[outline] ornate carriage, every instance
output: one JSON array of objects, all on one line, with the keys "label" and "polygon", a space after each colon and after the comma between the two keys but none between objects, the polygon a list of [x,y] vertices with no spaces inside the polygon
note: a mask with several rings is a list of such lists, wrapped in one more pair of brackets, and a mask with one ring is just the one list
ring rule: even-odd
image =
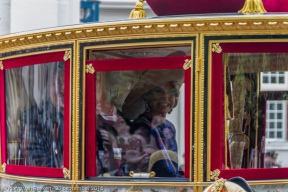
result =
[{"label": "ornate carriage", "polygon": [[[246,14],[224,14],[183,15],[100,23],[85,24],[0,36],[0,66],[1,168],[0,181],[2,191],[170,191],[202,191],[219,177],[226,179],[237,176],[245,177],[253,191],[286,191],[288,187],[288,163],[287,122],[288,98],[288,21],[286,13]],[[127,117],[131,122],[145,110],[132,93],[131,81],[144,84],[136,93],[147,88],[146,82],[156,82],[159,86],[163,80],[176,78],[177,73],[181,74],[180,94],[178,104],[166,118],[175,126],[174,134],[178,149],[174,150],[178,152],[177,160],[169,159],[181,166],[181,177],[160,177],[152,173],[132,172],[119,176],[119,163],[124,157],[125,137],[119,142],[116,128],[109,132],[113,145],[112,156],[106,156],[106,148],[99,152],[101,138],[97,137],[98,126],[103,126],[110,130],[111,124],[105,122],[121,115]],[[113,106],[110,116],[105,114],[100,119],[97,107],[104,93]],[[102,79],[106,80],[105,88],[99,86]],[[118,167],[111,168],[114,159]]]}]

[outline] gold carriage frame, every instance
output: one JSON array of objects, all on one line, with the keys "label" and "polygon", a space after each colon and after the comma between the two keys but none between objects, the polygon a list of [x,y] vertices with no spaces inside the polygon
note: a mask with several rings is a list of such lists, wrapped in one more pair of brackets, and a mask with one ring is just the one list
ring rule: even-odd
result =
[{"label": "gold carriage frame", "polygon": [[[191,187],[195,191],[203,191],[203,187],[207,186],[211,183],[204,181],[205,176],[207,181],[211,180],[210,160],[214,157],[210,157],[210,147],[207,148],[207,159],[203,158],[204,146],[204,129],[207,129],[207,141],[206,146],[210,146],[211,136],[210,132],[211,124],[210,119],[211,115],[211,111],[207,113],[207,127],[204,127],[204,92],[207,96],[207,102],[208,109],[211,105],[211,73],[208,73],[208,85],[206,93],[204,87],[205,70],[212,71],[209,69],[205,69],[205,61],[211,68],[211,63],[213,44],[217,43],[219,44],[229,42],[288,42],[288,37],[276,39],[269,38],[269,36],[276,35],[288,36],[288,24],[287,15],[279,14],[273,15],[239,15],[211,17],[213,16],[179,17],[175,18],[135,20],[116,22],[77,25],[69,27],[63,27],[52,29],[35,31],[27,33],[8,35],[0,37],[0,62],[7,59],[44,53],[52,52],[55,50],[46,50],[29,53],[24,52],[10,56],[5,54],[11,52],[20,51],[28,49],[36,49],[50,46],[60,46],[69,44],[73,44],[73,65],[71,77],[71,93],[73,98],[71,112],[71,155],[70,153],[71,168],[70,172],[71,176],[70,180],[63,180],[22,177],[5,174],[5,170],[2,165],[0,177],[11,180],[55,184],[65,184],[75,188],[80,186],[87,185],[116,186],[128,188],[132,186],[135,187],[156,186],[160,187],[168,186]],[[195,100],[191,107],[192,115],[195,119],[192,119],[191,132],[194,131],[194,138],[190,138],[190,147],[194,141],[193,166],[191,160],[191,166],[189,182],[150,182],[98,181],[84,180],[84,144],[85,138],[84,133],[80,139],[79,129],[85,130],[84,121],[79,120],[85,118],[84,108],[80,106],[79,98],[83,98],[83,103],[85,103],[85,79],[81,82],[80,76],[85,77],[86,69],[84,63],[86,55],[84,54],[82,60],[80,54],[81,44],[92,42],[103,42],[123,40],[139,40],[156,39],[158,38],[164,38],[168,41],[154,42],[140,42],[117,44],[118,48],[135,48],[141,46],[150,46],[169,45],[188,44],[195,48],[195,53],[192,57],[195,63],[192,68],[194,82],[190,83],[196,91],[190,95]],[[250,181],[249,184],[256,185],[288,184],[288,180],[263,180],[259,181]],[[99,46],[95,45],[91,46],[84,46],[83,51],[94,49],[98,50],[113,48],[113,44]],[[190,40],[180,41],[169,41],[169,38],[184,38],[186,37],[193,37],[196,41]],[[236,39],[243,35],[256,37],[253,39]],[[209,37],[226,37],[218,40]],[[207,171],[204,171],[204,161],[207,161],[206,167]],[[83,94],[79,91],[82,86]]]}]

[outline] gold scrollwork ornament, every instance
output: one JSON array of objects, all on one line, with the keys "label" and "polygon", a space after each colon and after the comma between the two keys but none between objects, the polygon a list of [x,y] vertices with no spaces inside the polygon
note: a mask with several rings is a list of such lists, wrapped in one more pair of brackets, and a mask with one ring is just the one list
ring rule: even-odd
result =
[{"label": "gold scrollwork ornament", "polygon": [[212,180],[218,180],[219,179],[218,176],[220,175],[220,171],[221,170],[217,169],[215,170],[210,173],[211,179]]},{"label": "gold scrollwork ornament", "polygon": [[2,61],[0,61],[0,70],[3,70],[4,68]]},{"label": "gold scrollwork ornament", "polygon": [[63,58],[64,61],[66,61],[71,58],[71,53],[69,50],[67,52],[66,50]]},{"label": "gold scrollwork ornament", "polygon": [[222,49],[219,43],[214,43],[216,44],[212,44],[212,52],[221,53],[222,51]]},{"label": "gold scrollwork ornament", "polygon": [[88,64],[87,66],[86,64],[86,73],[89,73],[94,74],[95,70],[92,64]]},{"label": "gold scrollwork ornament", "polygon": [[192,68],[192,60],[191,59],[189,60],[190,59],[186,59],[184,65],[183,64],[183,69],[186,70],[190,68]]},{"label": "gold scrollwork ornament", "polygon": [[63,170],[64,178],[66,178],[70,179],[70,170],[68,170],[68,169],[64,167]]}]

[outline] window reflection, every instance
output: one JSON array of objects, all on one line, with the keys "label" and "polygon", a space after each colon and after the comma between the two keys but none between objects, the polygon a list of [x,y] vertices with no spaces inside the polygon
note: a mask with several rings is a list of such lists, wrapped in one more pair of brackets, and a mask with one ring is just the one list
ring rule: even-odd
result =
[{"label": "window reflection", "polygon": [[[162,70],[136,70],[116,71],[96,72],[96,129],[97,147],[96,152],[97,176],[129,176],[130,171],[137,173],[149,173],[154,170],[156,177],[183,177],[184,173],[184,137],[185,133],[184,124],[184,73],[183,69],[164,69]],[[134,61],[140,58],[150,59],[162,57],[178,57],[182,65],[181,57],[191,55],[191,46],[176,46],[174,47],[160,47],[132,49],[106,50],[93,50],[91,56],[91,60],[106,60],[110,61],[115,60],[115,63],[120,63],[122,59]],[[124,62],[122,67],[126,67]]]},{"label": "window reflection", "polygon": [[180,126],[184,119],[178,115],[183,109],[179,108],[180,103],[183,102],[183,93],[184,73],[183,69],[174,69],[172,70],[156,70],[134,71],[121,71],[97,72],[96,92],[97,107],[96,105],[97,117],[97,175],[122,176],[129,176],[130,171],[138,173],[156,172],[156,177],[183,177],[183,171],[178,167],[183,160],[182,157],[184,149],[178,147],[183,145],[184,140],[176,140],[176,134],[182,134],[185,128]]},{"label": "window reflection", "polygon": [[64,62],[49,63],[10,69],[5,71],[5,88],[6,110],[7,150],[7,163],[12,164],[29,166],[62,167],[63,163],[63,123],[64,95]]},{"label": "window reflection", "polygon": [[227,144],[228,153],[227,166],[231,168],[267,168],[288,167],[287,159],[288,155],[287,128],[287,114],[288,86],[287,82],[288,76],[288,54],[262,54],[258,53],[252,54],[238,54],[224,54],[225,60],[224,66],[226,77],[226,109],[230,114],[234,114],[233,118],[226,118],[226,129],[229,140]]}]

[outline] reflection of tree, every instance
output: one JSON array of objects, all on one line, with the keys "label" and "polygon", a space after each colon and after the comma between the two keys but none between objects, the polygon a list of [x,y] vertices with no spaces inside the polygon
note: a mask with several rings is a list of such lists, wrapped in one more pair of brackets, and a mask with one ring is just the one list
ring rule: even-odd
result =
[{"label": "reflection of tree", "polygon": [[288,54],[280,53],[267,53],[263,54],[259,53],[247,53],[243,54],[229,54],[229,71],[231,75],[239,74],[239,66],[242,66],[242,73],[247,73],[266,72],[288,71],[288,64],[287,66],[288,58]]},{"label": "reflection of tree", "polygon": [[[259,53],[247,53],[243,54],[229,54],[229,64],[228,66],[230,75],[233,82],[233,95],[234,109],[236,121],[238,121],[237,125],[241,125],[241,130],[247,135],[249,136],[250,142],[249,150],[243,153],[247,158],[248,163],[250,158],[250,151],[257,147],[255,154],[255,161],[254,166],[263,167],[263,160],[261,156],[256,156],[261,154],[261,148],[260,150],[262,136],[265,136],[265,124],[266,100],[288,100],[288,91],[284,92],[277,92],[273,91],[267,92],[260,92],[259,76],[261,72],[271,72],[288,71],[288,67],[287,63],[288,59],[288,54],[268,53],[263,54]],[[238,131],[240,128],[239,126],[232,129],[230,128],[230,132],[234,131]],[[244,85],[245,85],[246,90],[244,98],[240,95],[243,95]],[[243,160],[243,167],[248,167]],[[234,125],[232,119],[230,126]],[[244,105],[244,109],[240,109],[242,105]],[[242,112],[244,112],[244,118],[242,118]]]}]

